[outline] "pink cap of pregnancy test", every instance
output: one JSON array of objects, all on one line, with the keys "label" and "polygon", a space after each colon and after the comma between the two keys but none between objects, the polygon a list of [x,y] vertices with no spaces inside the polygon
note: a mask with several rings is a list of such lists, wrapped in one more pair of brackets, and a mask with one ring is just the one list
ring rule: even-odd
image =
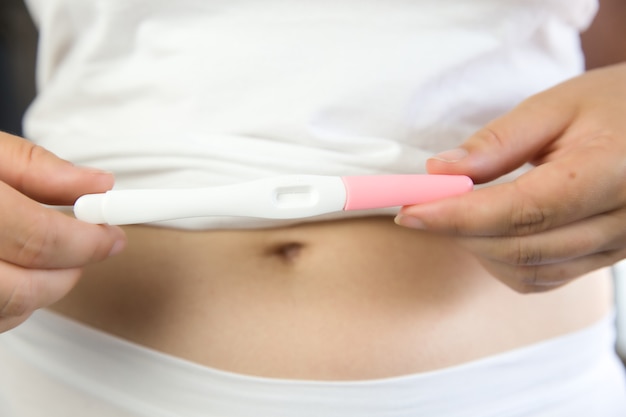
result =
[{"label": "pink cap of pregnancy test", "polygon": [[356,210],[400,206],[419,204],[465,193],[473,189],[473,182],[469,177],[458,175],[425,175],[346,176],[341,178],[345,185],[347,195],[344,210]]}]

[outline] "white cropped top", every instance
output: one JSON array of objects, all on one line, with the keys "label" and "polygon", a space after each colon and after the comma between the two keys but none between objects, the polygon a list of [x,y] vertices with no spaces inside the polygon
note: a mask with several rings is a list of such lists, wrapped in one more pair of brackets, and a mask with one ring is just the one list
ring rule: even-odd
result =
[{"label": "white cropped top", "polygon": [[[280,174],[344,175],[424,172],[424,161],[434,153],[455,146],[484,123],[507,110],[526,97],[580,72],[584,68],[577,33],[589,23],[598,5],[594,0],[179,0],[26,0],[41,33],[37,80],[40,93],[24,119],[26,136],[72,162],[114,171],[117,188],[201,187],[226,184]],[[258,221],[229,218],[205,218],[169,223],[173,226],[195,228],[263,226]]]}]

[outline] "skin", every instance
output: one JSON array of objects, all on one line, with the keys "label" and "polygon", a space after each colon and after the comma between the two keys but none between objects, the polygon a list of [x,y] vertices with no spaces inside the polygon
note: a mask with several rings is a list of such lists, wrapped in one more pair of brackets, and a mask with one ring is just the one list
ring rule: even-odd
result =
[{"label": "skin", "polygon": [[[626,67],[621,65],[589,73],[527,100],[512,112],[493,122],[462,145],[461,159],[458,151],[432,159],[427,166],[431,173],[465,173],[478,182],[487,181],[511,170],[525,161],[533,161],[538,167],[512,183],[488,188],[458,198],[422,206],[405,208],[397,221],[403,225],[456,236],[491,272],[519,291],[536,291],[561,285],[582,273],[614,262],[626,256],[626,233],[621,232],[625,213],[626,190],[622,186],[626,173],[626,126],[624,117],[626,104]],[[119,228],[85,224],[38,204],[71,204],[79,195],[111,189],[114,180],[111,174],[74,166],[23,139],[0,132],[0,314],[0,331],[6,331],[21,323],[36,309],[50,305],[68,293],[78,281],[83,267],[119,253],[125,246],[126,238]],[[614,18],[624,11],[623,1],[613,0],[602,3],[600,15]],[[626,39],[625,35],[613,34],[625,25],[614,24],[605,39]],[[588,36],[591,46],[594,37]]]},{"label": "skin", "polygon": [[622,0],[601,0],[599,10],[594,20],[589,28],[582,34],[581,39],[586,58],[586,65],[588,69],[591,69],[626,61],[626,41],[624,41],[626,33],[626,28],[624,24],[626,20],[626,3]]}]

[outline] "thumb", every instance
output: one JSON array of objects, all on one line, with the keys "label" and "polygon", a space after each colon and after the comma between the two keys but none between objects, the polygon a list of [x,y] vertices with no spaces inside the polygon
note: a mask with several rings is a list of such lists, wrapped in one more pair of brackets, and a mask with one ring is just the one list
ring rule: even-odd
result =
[{"label": "thumb", "polygon": [[555,92],[548,90],[523,102],[511,111],[487,124],[464,142],[460,147],[440,153],[429,159],[426,165],[428,172],[432,174],[460,174],[470,176],[477,184],[493,180],[518,168],[525,163],[538,159],[548,146],[562,134],[575,116],[575,109],[564,104]]},{"label": "thumb", "polygon": [[73,204],[77,197],[83,194],[107,191],[113,186],[114,180],[112,174],[88,168],[77,167],[70,163],[57,157],[52,153],[20,137],[0,132],[0,180],[22,193],[42,203],[49,204]]}]

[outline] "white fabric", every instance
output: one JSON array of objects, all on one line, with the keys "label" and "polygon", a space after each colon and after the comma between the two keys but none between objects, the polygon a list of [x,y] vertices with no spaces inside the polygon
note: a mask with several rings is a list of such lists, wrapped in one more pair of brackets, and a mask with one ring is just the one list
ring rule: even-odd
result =
[{"label": "white fabric", "polygon": [[[580,72],[583,68],[577,32],[588,24],[596,9],[596,0],[237,0],[26,0],[42,33],[38,75],[39,96],[26,116],[26,136],[77,164],[96,166],[116,173],[118,188],[191,187],[221,185],[266,176],[297,173],[335,175],[424,172],[424,160],[434,153],[454,146],[487,121],[507,110],[525,97]],[[266,226],[269,222],[224,218],[171,222],[171,226],[198,228]],[[349,211],[340,216],[361,215]]]},{"label": "white fabric", "polygon": [[613,318],[609,317],[584,330],[466,364],[431,372],[386,379],[346,382],[303,381],[260,378],[214,370],[143,348],[44,311],[38,311],[26,324],[0,336],[0,386],[15,414],[2,414],[3,417],[56,417],[79,416],[102,417],[314,417],[402,417],[417,416],[440,417],[620,417],[626,416],[626,386],[623,369],[613,352],[614,331]]},{"label": "white fabric", "polygon": [[614,265],[612,269],[614,280],[614,288],[616,312],[616,327],[617,331],[616,348],[619,355],[626,359],[626,261],[621,261]]}]

